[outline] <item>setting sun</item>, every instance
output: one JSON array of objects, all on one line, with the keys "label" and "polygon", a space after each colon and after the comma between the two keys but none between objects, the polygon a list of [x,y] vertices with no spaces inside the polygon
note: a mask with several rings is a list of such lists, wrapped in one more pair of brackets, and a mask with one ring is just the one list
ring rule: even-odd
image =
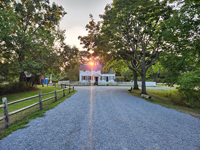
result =
[{"label": "setting sun", "polygon": [[89,65],[93,66],[94,64],[94,62],[89,62]]}]

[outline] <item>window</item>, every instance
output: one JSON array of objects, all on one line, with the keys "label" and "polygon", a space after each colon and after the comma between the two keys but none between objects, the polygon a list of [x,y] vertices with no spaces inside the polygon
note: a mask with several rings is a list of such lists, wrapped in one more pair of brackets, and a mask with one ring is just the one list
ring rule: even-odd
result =
[{"label": "window", "polygon": [[104,75],[103,80],[106,80],[106,76],[105,77]]},{"label": "window", "polygon": [[85,80],[85,76],[83,76],[83,80]]},{"label": "window", "polygon": [[89,76],[89,80],[91,80],[91,76]]},{"label": "window", "polygon": [[100,78],[101,82],[102,80],[102,75]]}]

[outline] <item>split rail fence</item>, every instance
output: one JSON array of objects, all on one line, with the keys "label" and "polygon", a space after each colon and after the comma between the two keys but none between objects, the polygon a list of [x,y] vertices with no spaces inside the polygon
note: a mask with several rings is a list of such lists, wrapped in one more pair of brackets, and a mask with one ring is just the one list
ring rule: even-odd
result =
[{"label": "split rail fence", "polygon": [[[42,102],[49,100],[53,98],[55,98],[55,102],[56,102],[58,97],[61,96],[65,97],[65,95],[68,91],[69,92],[69,94],[71,89],[74,91],[74,86],[71,88],[72,87],[67,88],[63,88],[62,90],[58,90],[58,91],[55,89],[56,90],[48,93],[46,93],[42,94],[40,90],[38,95],[36,95],[22,99],[8,103],[7,102],[7,98],[5,97],[2,98],[3,103],[4,104],[0,105],[0,108],[4,108],[4,116],[2,117],[0,117],[0,121],[4,119],[5,119],[5,128],[8,128],[9,126],[9,116],[13,115],[22,111],[30,108],[39,104],[39,107],[41,111],[42,109]],[[39,101],[33,104],[22,108],[15,111],[9,113],[8,110],[8,106],[11,105],[21,102],[26,101],[37,97],[39,97]],[[42,96],[50,94],[53,94],[51,93],[55,93],[55,95],[42,100]],[[60,92],[63,91],[61,94],[57,95],[57,91],[58,92]],[[66,90],[67,89],[68,89],[70,90]]]}]

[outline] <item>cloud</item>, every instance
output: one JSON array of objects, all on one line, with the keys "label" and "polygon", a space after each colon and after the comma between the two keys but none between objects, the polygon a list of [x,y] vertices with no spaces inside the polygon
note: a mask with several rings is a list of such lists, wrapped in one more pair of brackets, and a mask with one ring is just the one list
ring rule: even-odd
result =
[{"label": "cloud", "polygon": [[83,47],[83,45],[80,45],[80,40],[78,40],[78,36],[84,36],[88,34],[85,28],[80,26],[73,26],[75,27],[66,30],[66,36],[65,43],[71,46],[75,46],[80,50],[85,50],[81,47]]},{"label": "cloud", "polygon": [[67,13],[62,19],[60,23],[60,27],[62,30],[66,30],[66,38],[65,43],[71,46],[75,46],[80,49],[78,50],[83,50],[83,45],[80,45],[80,40],[78,40],[78,36],[82,36],[87,35],[87,32],[85,28],[86,24],[88,24],[90,20],[89,15],[90,14],[92,14],[94,18],[95,22],[100,21],[99,14],[103,14],[104,13],[104,9],[106,5],[112,3],[112,0],[66,0],[50,0],[51,3],[55,2],[56,4],[61,5],[62,5]]}]

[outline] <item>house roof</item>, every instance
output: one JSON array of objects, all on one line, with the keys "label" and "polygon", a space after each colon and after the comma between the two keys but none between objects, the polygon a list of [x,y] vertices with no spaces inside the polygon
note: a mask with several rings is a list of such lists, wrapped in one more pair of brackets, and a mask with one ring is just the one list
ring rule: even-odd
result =
[{"label": "house roof", "polygon": [[79,70],[100,70],[101,72],[102,68],[102,65],[93,65],[95,66],[87,65],[80,65]]}]

